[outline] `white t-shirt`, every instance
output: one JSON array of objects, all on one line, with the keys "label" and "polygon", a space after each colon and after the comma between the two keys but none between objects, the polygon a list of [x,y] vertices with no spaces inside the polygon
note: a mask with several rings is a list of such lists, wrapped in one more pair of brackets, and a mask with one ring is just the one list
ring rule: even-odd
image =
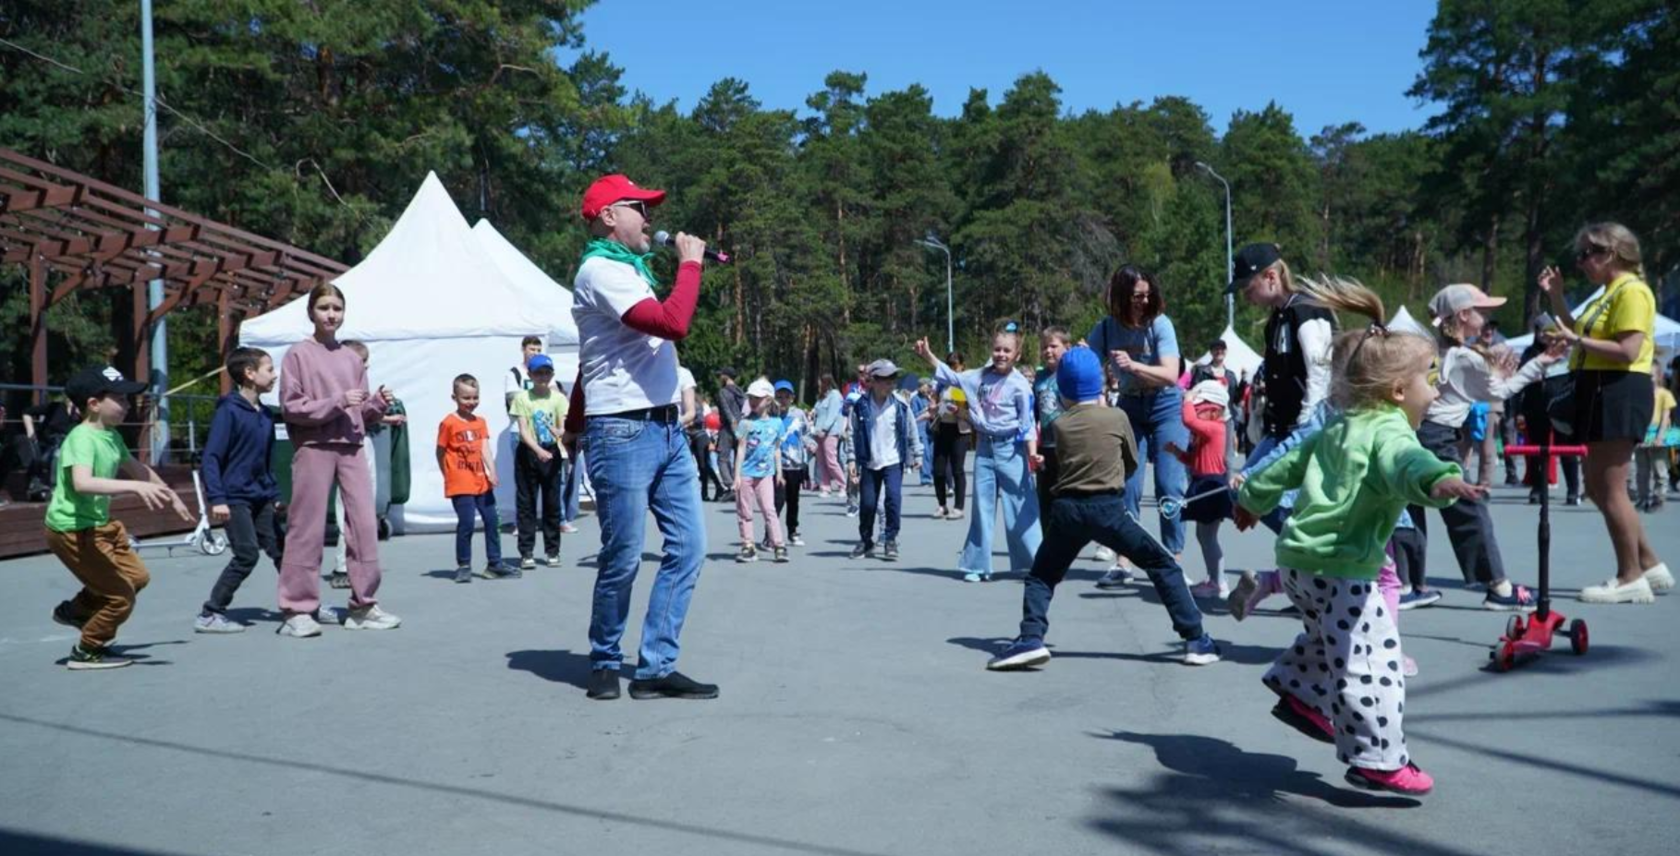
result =
[{"label": "white t-shirt", "polygon": [[679,365],[677,369],[679,398],[681,392],[689,389],[693,389],[697,388],[697,383],[691,371],[685,367]]},{"label": "white t-shirt", "polygon": [[522,391],[528,390],[531,386],[528,374],[523,363],[510,368],[504,376],[504,397],[510,408],[512,398]]},{"label": "white t-shirt", "polygon": [[869,439],[870,447],[870,456],[869,469],[874,470],[881,470],[900,463],[900,457],[897,445],[898,432],[897,427],[898,411],[894,397],[889,396],[886,402],[878,407],[872,429],[872,435]]},{"label": "white t-shirt", "polygon": [[635,305],[656,295],[632,266],[597,256],[584,261],[574,281],[573,314],[580,338],[579,353],[585,392],[585,414],[594,416],[681,403],[676,350],[672,342],[634,330],[623,323],[622,316]]}]

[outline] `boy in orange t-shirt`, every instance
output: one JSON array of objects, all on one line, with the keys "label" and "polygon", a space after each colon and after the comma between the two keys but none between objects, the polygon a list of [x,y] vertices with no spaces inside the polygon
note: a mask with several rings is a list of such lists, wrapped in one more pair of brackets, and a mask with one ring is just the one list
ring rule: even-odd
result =
[{"label": "boy in orange t-shirt", "polygon": [[494,492],[497,482],[490,433],[486,420],[474,414],[479,402],[479,383],[473,375],[463,373],[454,379],[452,397],[458,409],[444,418],[439,426],[436,453],[446,495],[451,501],[457,514],[455,583],[471,582],[471,542],[477,516],[482,519],[485,534],[487,563],[479,575],[486,579],[505,579],[522,577],[520,570],[503,566],[499,538],[499,527]]}]

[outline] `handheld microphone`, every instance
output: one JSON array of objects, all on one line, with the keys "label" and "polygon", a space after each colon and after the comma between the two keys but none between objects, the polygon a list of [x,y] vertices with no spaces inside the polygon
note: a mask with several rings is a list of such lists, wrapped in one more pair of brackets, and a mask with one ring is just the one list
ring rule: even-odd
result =
[{"label": "handheld microphone", "polygon": [[[732,260],[731,254],[716,250],[708,246],[704,251],[705,258],[720,264],[729,264]],[[658,244],[669,247],[675,247],[674,238],[666,231],[656,231],[652,237],[653,241]]]}]

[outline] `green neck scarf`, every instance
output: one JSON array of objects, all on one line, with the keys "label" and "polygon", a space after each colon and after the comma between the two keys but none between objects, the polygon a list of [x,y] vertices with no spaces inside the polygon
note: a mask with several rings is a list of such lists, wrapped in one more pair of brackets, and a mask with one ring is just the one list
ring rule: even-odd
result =
[{"label": "green neck scarf", "polygon": [[654,254],[637,254],[621,243],[605,238],[594,238],[587,245],[580,261],[585,261],[594,257],[602,257],[614,261],[630,265],[637,270],[650,286],[658,285],[657,281],[648,264]]}]

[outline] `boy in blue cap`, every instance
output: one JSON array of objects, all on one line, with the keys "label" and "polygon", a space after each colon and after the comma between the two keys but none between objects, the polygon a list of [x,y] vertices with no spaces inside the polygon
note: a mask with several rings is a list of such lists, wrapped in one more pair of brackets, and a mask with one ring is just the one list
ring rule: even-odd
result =
[{"label": "boy in blue cap", "polygon": [[537,509],[540,492],[540,522],[548,567],[557,568],[561,565],[560,553],[561,545],[560,514],[563,465],[559,442],[569,405],[567,399],[553,387],[554,367],[552,359],[546,353],[530,357],[527,367],[531,387],[514,395],[510,409],[511,415],[517,420],[520,443],[516,450],[515,465],[517,538],[521,571],[535,569],[534,552],[539,521]]},{"label": "boy in blue cap", "polygon": [[1057,471],[1050,491],[1052,502],[1045,515],[1046,531],[1025,585],[1020,636],[986,664],[989,670],[1020,670],[1044,664],[1052,657],[1043,641],[1048,625],[1047,614],[1055,586],[1063,580],[1070,565],[1093,540],[1125,557],[1147,574],[1185,645],[1183,663],[1202,666],[1220,660],[1217,644],[1202,630],[1202,616],[1185,583],[1182,570],[1171,554],[1126,511],[1123,494],[1126,479],[1138,466],[1136,443],[1126,413],[1102,404],[1104,377],[1101,361],[1093,350],[1082,346],[1067,350],[1055,374],[1065,410],[1046,427],[1057,450]]}]

